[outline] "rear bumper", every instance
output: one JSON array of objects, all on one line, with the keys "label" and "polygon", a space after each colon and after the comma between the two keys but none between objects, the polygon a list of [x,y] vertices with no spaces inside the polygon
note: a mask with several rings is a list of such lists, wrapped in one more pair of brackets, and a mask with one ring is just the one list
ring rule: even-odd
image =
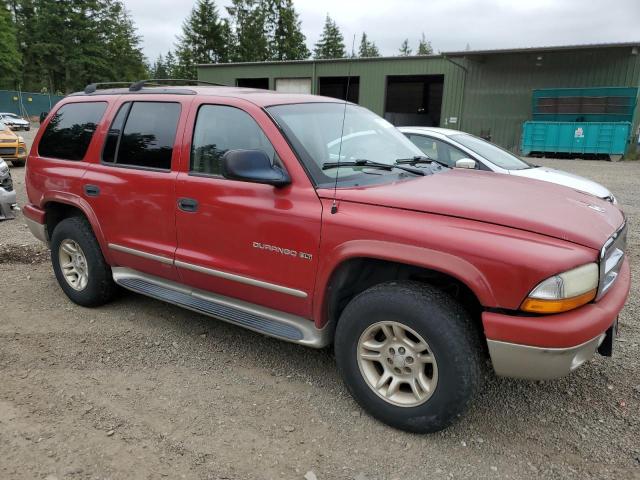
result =
[{"label": "rear bumper", "polygon": [[34,236],[39,240],[48,243],[49,239],[45,221],[45,212],[37,207],[30,205],[25,205],[22,210],[25,220],[26,225]]},{"label": "rear bumper", "polygon": [[526,317],[522,316],[512,316],[491,312],[483,312],[482,319],[490,354],[494,369],[498,375],[522,378],[537,379],[556,378],[568,374],[593,356],[605,337],[605,332],[611,327],[624,305],[630,289],[630,270],[628,260],[625,259],[615,284],[599,301],[569,312],[555,315]]}]

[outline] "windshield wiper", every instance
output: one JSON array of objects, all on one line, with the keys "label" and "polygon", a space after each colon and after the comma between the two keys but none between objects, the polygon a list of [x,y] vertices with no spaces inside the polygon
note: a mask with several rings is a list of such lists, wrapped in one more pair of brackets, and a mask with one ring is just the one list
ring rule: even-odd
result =
[{"label": "windshield wiper", "polygon": [[396,159],[395,165],[415,165],[419,163],[434,163],[442,166],[447,168],[451,168],[446,163],[436,160],[425,155],[423,156],[416,156],[409,158]]},{"label": "windshield wiper", "polygon": [[322,164],[322,170],[326,170],[336,168],[343,166],[347,167],[352,166],[363,166],[388,170],[399,169],[414,174],[423,176],[427,174],[423,169],[413,168],[399,164],[387,164],[364,159],[356,159],[358,160],[339,162],[330,162]]}]

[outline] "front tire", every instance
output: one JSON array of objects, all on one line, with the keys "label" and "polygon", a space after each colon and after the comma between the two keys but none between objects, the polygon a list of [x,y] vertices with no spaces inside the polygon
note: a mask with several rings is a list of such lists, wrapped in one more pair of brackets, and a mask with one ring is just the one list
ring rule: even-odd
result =
[{"label": "front tire", "polygon": [[116,288],[112,276],[111,268],[106,262],[96,238],[88,221],[83,217],[71,217],[63,220],[55,227],[51,240],[51,259],[56,278],[60,286],[65,293],[73,302],[86,307],[95,307],[108,302],[113,297]]},{"label": "front tire", "polygon": [[340,318],[336,329],[335,350],[338,368],[349,391],[360,405],[374,417],[389,425],[403,430],[420,433],[436,432],[448,426],[464,413],[479,388],[481,377],[482,351],[480,339],[469,315],[462,306],[449,296],[433,287],[415,282],[390,282],[375,286],[358,295],[347,305]]},{"label": "front tire", "polygon": [[24,167],[25,163],[25,160],[12,160],[12,166],[17,167]]}]

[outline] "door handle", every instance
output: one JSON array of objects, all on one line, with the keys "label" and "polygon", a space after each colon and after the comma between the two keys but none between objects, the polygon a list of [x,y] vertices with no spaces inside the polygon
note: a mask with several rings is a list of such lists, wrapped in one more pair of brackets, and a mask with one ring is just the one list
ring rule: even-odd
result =
[{"label": "door handle", "polygon": [[197,200],[189,198],[182,198],[178,199],[178,208],[183,211],[188,212],[196,212],[198,208],[198,204]]},{"label": "door handle", "polygon": [[98,186],[94,185],[86,184],[88,185],[84,185],[84,191],[87,196],[97,197],[100,193],[100,189]]}]

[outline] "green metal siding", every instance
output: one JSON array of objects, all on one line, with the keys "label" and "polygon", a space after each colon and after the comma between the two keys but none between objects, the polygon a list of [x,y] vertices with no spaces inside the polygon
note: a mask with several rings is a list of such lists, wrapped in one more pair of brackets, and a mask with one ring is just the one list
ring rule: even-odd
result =
[{"label": "green metal siding", "polygon": [[0,90],[0,112],[8,112],[22,115],[20,104],[21,102],[29,117],[38,117],[43,112],[49,112],[52,106],[64,97],[52,95],[27,92],[21,92],[10,90]]},{"label": "green metal siding", "polygon": [[[533,90],[543,88],[596,87],[640,87],[640,56],[631,54],[632,48],[620,48],[602,48],[590,50],[566,50],[555,52],[539,52],[474,56],[459,59],[468,69],[464,103],[462,129],[477,135],[483,130],[490,130],[493,141],[516,152],[520,143],[521,128],[524,121],[531,119],[531,100]],[[633,132],[638,128],[638,110],[636,109]]]},{"label": "green metal siding", "polygon": [[[523,122],[531,119],[531,106],[532,90],[542,88],[596,87],[640,87],[640,55],[632,54],[632,47],[621,47],[564,49],[555,51],[534,51],[475,54],[457,53],[449,58],[442,56],[291,62],[269,62],[258,64],[221,64],[199,67],[197,78],[234,86],[237,78],[269,78],[269,87],[274,90],[276,78],[308,77],[312,79],[312,93],[317,92],[318,78],[325,76],[360,76],[360,93],[358,103],[380,115],[384,114],[387,76],[406,75],[444,75],[444,87],[440,126],[463,130],[477,135],[489,131],[494,142],[514,151],[518,151]],[[632,132],[637,132],[640,113],[640,102],[635,113]],[[457,117],[457,123],[449,123],[450,117]]]},{"label": "green metal siding", "polygon": [[384,114],[386,91],[386,77],[397,75],[444,75],[444,84],[441,121],[452,116],[460,116],[461,98],[464,74],[462,69],[441,57],[415,57],[406,59],[379,59],[348,61],[332,61],[250,64],[222,64],[199,67],[198,79],[235,86],[237,78],[269,78],[269,87],[275,90],[275,78],[312,77],[312,93],[317,93],[318,78],[336,76],[360,76],[360,89],[358,103],[380,115]]}]

